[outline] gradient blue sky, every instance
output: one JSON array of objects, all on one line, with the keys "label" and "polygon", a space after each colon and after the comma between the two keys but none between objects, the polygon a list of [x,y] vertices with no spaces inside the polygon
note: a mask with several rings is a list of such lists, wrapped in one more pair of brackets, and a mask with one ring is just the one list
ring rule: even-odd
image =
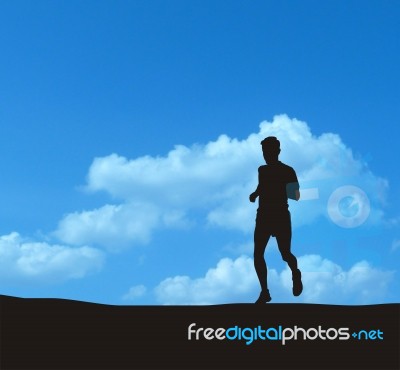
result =
[{"label": "gradient blue sky", "polygon": [[[299,174],[302,188],[319,188],[319,198],[290,205],[294,221],[293,249],[304,272],[305,292],[296,300],[290,295],[290,278],[272,240],[267,252],[272,302],[301,302],[362,304],[400,301],[399,265],[400,249],[400,178],[397,164],[400,108],[400,3],[396,1],[72,1],[36,1],[0,1],[0,293],[25,297],[55,297],[113,304],[201,304],[254,301],[259,291],[252,265],[252,230],[256,207],[248,202],[248,195],[257,184],[257,167],[263,162],[258,141],[267,134],[276,134],[282,140],[282,160],[293,166]],[[330,194],[343,185],[358,186],[370,200],[370,217],[359,227],[344,228],[332,222],[327,209]],[[352,217],[364,204],[352,204],[350,198],[340,204],[345,217]]]}]

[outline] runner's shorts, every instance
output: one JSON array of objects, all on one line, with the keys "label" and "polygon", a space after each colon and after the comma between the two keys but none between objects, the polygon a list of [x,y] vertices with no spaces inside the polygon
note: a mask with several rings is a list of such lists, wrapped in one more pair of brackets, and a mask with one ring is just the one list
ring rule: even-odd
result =
[{"label": "runner's shorts", "polygon": [[268,234],[273,236],[280,235],[291,235],[291,216],[289,210],[284,210],[277,212],[270,212],[257,210],[256,227],[257,232]]}]

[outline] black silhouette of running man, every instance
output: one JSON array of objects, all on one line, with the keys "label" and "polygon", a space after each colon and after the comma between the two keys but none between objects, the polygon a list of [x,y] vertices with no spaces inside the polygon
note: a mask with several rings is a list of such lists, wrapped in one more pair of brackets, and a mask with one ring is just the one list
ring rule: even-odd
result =
[{"label": "black silhouette of running man", "polygon": [[301,278],[301,273],[297,265],[297,259],[291,252],[291,238],[292,234],[290,213],[288,209],[288,198],[296,200],[299,200],[300,196],[299,185],[296,173],[293,168],[279,161],[278,158],[280,151],[280,142],[276,137],[270,136],[265,139],[261,142],[263,155],[267,165],[260,166],[258,170],[259,182],[256,190],[249,197],[251,202],[255,202],[256,198],[259,197],[259,206],[257,212],[256,222],[254,234],[254,265],[261,287],[261,292],[259,297],[255,303],[260,304],[269,302],[271,298],[268,288],[267,279],[267,266],[264,258],[264,254],[268,241],[271,236],[276,237],[279,250],[282,256],[283,260],[287,262],[292,272],[293,288],[293,296],[299,296],[303,289]]}]

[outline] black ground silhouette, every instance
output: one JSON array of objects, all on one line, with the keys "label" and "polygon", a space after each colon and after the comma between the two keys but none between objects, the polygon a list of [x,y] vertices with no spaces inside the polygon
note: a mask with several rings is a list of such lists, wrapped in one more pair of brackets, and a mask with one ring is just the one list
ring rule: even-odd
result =
[{"label": "black ground silhouette", "polygon": [[[399,326],[400,304],[371,305],[367,306],[344,306],[305,304],[233,304],[209,306],[113,306],[58,299],[28,299],[0,296],[0,369],[399,369]],[[374,333],[370,339],[357,339],[352,336],[347,340],[287,340],[284,346],[280,340],[256,340],[249,344],[244,340],[204,340],[204,331],[199,332],[199,340],[195,339],[196,333],[192,332],[192,339],[188,341],[188,327],[194,323],[193,329],[203,328],[256,327],[268,328],[281,326],[287,328],[301,327],[305,329],[322,327],[323,329],[349,327],[349,334],[363,330]],[[378,329],[382,332],[382,339],[378,339]],[[331,329],[330,338],[336,332]]]}]

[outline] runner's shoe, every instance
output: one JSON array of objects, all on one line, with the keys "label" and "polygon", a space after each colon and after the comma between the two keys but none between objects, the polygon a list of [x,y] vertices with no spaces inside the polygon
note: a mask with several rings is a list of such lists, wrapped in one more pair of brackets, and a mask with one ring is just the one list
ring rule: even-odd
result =
[{"label": "runner's shoe", "polygon": [[267,303],[272,300],[269,292],[269,290],[265,290],[267,291],[261,291],[260,295],[256,302],[254,303],[258,304],[262,304]]}]

